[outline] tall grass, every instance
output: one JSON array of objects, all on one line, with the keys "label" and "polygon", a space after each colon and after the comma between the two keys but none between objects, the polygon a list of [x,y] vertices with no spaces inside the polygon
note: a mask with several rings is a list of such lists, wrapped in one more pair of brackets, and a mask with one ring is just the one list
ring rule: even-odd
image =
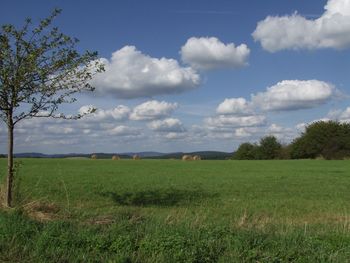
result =
[{"label": "tall grass", "polygon": [[[186,162],[170,160],[142,160],[138,162],[123,160],[116,162],[104,160],[24,159],[20,170],[22,191],[26,198],[16,211],[0,211],[0,262],[350,262],[350,163],[346,161],[307,160],[303,161],[214,161]],[[0,174],[5,174],[5,161],[0,159]]]}]

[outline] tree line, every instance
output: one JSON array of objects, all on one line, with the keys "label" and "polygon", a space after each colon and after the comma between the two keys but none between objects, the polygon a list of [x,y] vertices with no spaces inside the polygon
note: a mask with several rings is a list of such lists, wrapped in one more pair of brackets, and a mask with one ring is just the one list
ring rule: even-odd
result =
[{"label": "tree line", "polygon": [[343,159],[350,158],[350,123],[342,123],[338,121],[318,121],[307,126],[304,132],[300,136],[296,138],[289,144],[284,145],[279,142],[275,136],[266,136],[260,139],[259,143],[252,143],[246,142],[241,144],[233,155],[233,159],[240,160],[258,160],[281,159],[312,159],[319,158],[331,160],[332,159]]}]

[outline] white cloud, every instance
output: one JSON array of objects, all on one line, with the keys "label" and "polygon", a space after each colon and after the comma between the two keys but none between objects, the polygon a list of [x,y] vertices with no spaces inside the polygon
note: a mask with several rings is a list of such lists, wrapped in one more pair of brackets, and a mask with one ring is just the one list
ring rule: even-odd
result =
[{"label": "white cloud", "polygon": [[139,129],[132,127],[130,127],[122,125],[121,126],[117,126],[114,128],[108,131],[108,132],[110,135],[119,136],[136,136],[141,134],[141,131]]},{"label": "white cloud", "polygon": [[211,139],[232,140],[236,142],[251,141],[257,141],[261,138],[268,135],[272,135],[279,139],[280,141],[287,142],[291,141],[296,135],[295,129],[284,127],[274,123],[268,125],[268,122],[266,116],[254,110],[261,108],[260,105],[255,105],[253,101],[248,101],[243,98],[232,98],[230,99],[226,99],[216,108],[217,115],[215,116],[204,119],[204,124],[202,128],[207,134],[205,135]]},{"label": "white cloud", "polygon": [[240,116],[218,115],[220,116],[210,117],[206,119],[205,118],[205,123],[210,127],[214,129],[227,127],[228,128],[248,127],[255,126],[261,126],[266,124],[266,117],[262,115],[242,116]]},{"label": "white cloud", "polygon": [[327,122],[328,121],[338,121],[342,123],[350,123],[350,107],[347,107],[347,108],[343,110],[339,109],[334,110],[330,110],[326,116],[322,118],[316,119],[313,120],[308,122],[303,122],[299,123],[294,127],[300,132],[304,132],[307,126],[308,126],[316,122],[323,121]]},{"label": "white cloud", "polygon": [[250,142],[258,142],[262,137],[272,135],[282,142],[289,142],[297,136],[297,132],[293,129],[288,127],[283,127],[279,125],[273,123],[266,127],[266,122],[262,125],[250,126],[234,128],[234,127],[229,128],[227,127],[223,128],[217,127],[209,128],[208,135],[211,139],[230,140],[234,142],[240,142],[240,143],[249,141]]},{"label": "white cloud", "polygon": [[187,134],[185,133],[174,132],[170,132],[166,134],[165,137],[167,139],[172,140],[185,139],[187,136]]},{"label": "white cloud", "polygon": [[176,133],[183,132],[186,130],[185,129],[182,123],[179,119],[171,118],[166,118],[168,119],[160,120],[155,120],[148,124],[148,127],[153,130],[159,132],[163,132]]},{"label": "white cloud", "polygon": [[96,91],[102,93],[108,93],[116,96],[122,98],[150,97],[156,95],[178,93],[196,88],[200,83],[200,76],[191,67],[181,67],[177,61],[173,59],[161,58],[153,58],[140,52],[133,46],[126,46],[121,49],[113,53],[110,60],[104,59],[100,60],[105,64],[105,72],[96,75],[92,81],[92,85],[96,87]]},{"label": "white cloud", "polygon": [[91,129],[84,129],[82,130],[83,134],[90,134],[91,133]]},{"label": "white cloud", "polygon": [[325,11],[322,16],[314,20],[310,20],[296,13],[289,16],[268,16],[265,20],[258,22],[257,28],[255,30],[252,35],[256,41],[260,41],[263,48],[271,52],[274,52],[285,49],[310,49],[329,48],[342,49],[350,47],[350,0],[329,0],[325,7]]},{"label": "white cloud", "polygon": [[294,129],[287,127],[283,127],[277,124],[274,123],[270,125],[265,132],[265,136],[268,135],[272,135],[274,136],[281,141],[285,142],[289,142],[294,139],[297,135],[297,133]]},{"label": "white cloud", "polygon": [[255,106],[267,111],[272,111],[293,110],[311,108],[325,103],[331,100],[336,95],[337,91],[332,84],[316,80],[308,80],[304,81],[298,80],[286,80],[279,82],[275,85],[267,88],[266,92],[260,92],[255,95],[252,95],[252,102]]},{"label": "white cloud", "polygon": [[295,127],[295,128],[299,133],[304,132],[305,132],[306,127],[314,123],[321,121],[325,121],[325,122],[329,121],[334,120],[338,121],[342,123],[350,123],[350,107],[348,107],[344,110],[339,110],[341,109],[335,110],[331,110],[325,117],[313,120],[308,122],[304,122],[298,123]]},{"label": "white cloud", "polygon": [[270,133],[281,133],[286,129],[283,127],[278,125],[273,123],[273,124],[270,125],[267,130]]},{"label": "white cloud", "polygon": [[95,106],[93,105],[85,105],[81,107],[78,111],[78,113],[82,115],[87,114],[89,114],[94,108],[95,110]]},{"label": "white cloud", "polygon": [[131,121],[132,120],[153,120],[160,119],[166,117],[167,117],[178,107],[177,103],[170,103],[163,101],[160,102],[155,100],[151,100],[143,103],[135,107],[132,112],[130,116]]},{"label": "white cloud", "polygon": [[[101,122],[99,121],[110,119],[120,121],[124,121],[128,119],[129,117],[130,112],[131,112],[129,107],[122,105],[120,105],[112,109],[108,109],[106,110],[102,109],[98,109],[93,113],[88,115],[83,118],[89,121],[96,121]],[[82,106],[79,110],[79,114],[83,114],[87,112],[92,108],[97,108],[92,105],[84,105],[86,106]]]},{"label": "white cloud", "polygon": [[265,116],[255,112],[251,102],[250,102],[243,98],[229,98],[231,99],[226,99],[221,103],[219,105],[216,110],[217,115],[215,116],[204,119],[204,127],[208,132],[208,136],[214,139],[238,139],[250,137],[260,128],[266,125],[267,121]]},{"label": "white cloud", "polygon": [[257,142],[258,141],[262,138],[266,136],[275,136],[279,141],[284,142],[289,142],[296,137],[297,133],[294,129],[288,127],[284,127],[274,123],[273,123],[268,126],[262,127],[264,126],[256,127],[244,127],[235,129],[233,136],[234,140],[235,139],[246,141],[253,141]]},{"label": "white cloud", "polygon": [[350,122],[350,107],[348,107],[344,110],[335,110],[331,111],[328,113],[326,118],[332,119],[333,120],[337,120],[341,122]]},{"label": "white cloud", "polygon": [[46,128],[49,133],[56,134],[71,134],[75,132],[75,131],[76,130],[71,127],[57,127],[57,125],[51,125]]},{"label": "white cloud", "polygon": [[182,48],[180,52],[183,62],[190,65],[194,68],[198,69],[202,69],[206,70],[220,68],[239,68],[244,66],[248,64],[247,62],[250,52],[249,48],[244,43],[236,47],[234,43],[225,44],[215,37],[202,37],[198,38],[194,37],[190,37]]},{"label": "white cloud", "polygon": [[256,129],[252,130],[248,128],[244,127],[246,128],[241,128],[235,129],[234,136],[238,138],[244,138],[251,137],[256,131]]},{"label": "white cloud", "polygon": [[344,122],[350,122],[350,107],[348,107],[340,114],[339,119]]},{"label": "white cloud", "polygon": [[229,98],[231,99],[226,99],[221,103],[219,105],[216,110],[217,114],[228,115],[238,115],[242,116],[247,115],[251,115],[253,112],[253,110],[250,102],[243,98]]},{"label": "white cloud", "polygon": [[296,125],[295,126],[296,129],[299,133],[304,132],[307,125],[307,123],[306,123],[302,122],[304,123],[299,123]]},{"label": "white cloud", "polygon": [[276,137],[278,139],[282,141],[289,141],[293,138],[294,138],[296,134],[294,130],[290,128],[286,127],[283,127],[277,124],[273,123],[266,127],[245,127],[236,129],[234,134],[236,138],[241,139],[245,139],[254,140],[256,141],[265,136],[269,136],[272,135]]},{"label": "white cloud", "polygon": [[[65,138],[63,139],[53,140],[47,139],[49,140],[42,140],[39,142],[43,145],[55,146],[60,145],[67,146],[71,145],[75,145],[79,143],[79,140],[76,138],[73,139],[69,138]],[[27,140],[30,141],[30,140],[31,139]]]}]

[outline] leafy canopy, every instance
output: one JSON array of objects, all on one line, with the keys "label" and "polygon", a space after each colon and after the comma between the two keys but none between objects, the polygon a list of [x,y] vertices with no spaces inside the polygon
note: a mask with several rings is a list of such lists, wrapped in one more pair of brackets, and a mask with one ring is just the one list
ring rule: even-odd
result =
[{"label": "leafy canopy", "polygon": [[350,156],[350,123],[341,123],[337,121],[319,121],[314,123],[307,126],[305,132],[298,138],[293,141],[291,147],[291,157],[295,159],[308,158],[315,158],[321,156],[327,159],[341,159]]},{"label": "leafy canopy", "polygon": [[11,25],[3,25],[0,30],[0,118],[8,123],[11,118],[13,125],[21,120],[34,117],[78,118],[82,115],[70,116],[66,116],[62,114],[56,114],[59,105],[65,103],[71,103],[75,101],[73,94],[83,91],[92,91],[93,87],[88,82],[94,74],[103,70],[103,66],[97,58],[97,52],[91,52],[87,51],[81,55],[75,48],[78,40],[70,37],[60,32],[58,28],[51,26],[53,19],[62,11],[56,8],[49,17],[40,21],[39,25],[34,27],[30,19],[27,18],[22,28],[18,29]]},{"label": "leafy canopy", "polygon": [[242,143],[234,154],[234,159],[241,160],[260,160],[277,159],[281,158],[280,156],[282,148],[282,146],[274,136],[266,136],[262,138],[261,139],[259,143],[260,144],[252,144],[248,142],[244,143]]}]

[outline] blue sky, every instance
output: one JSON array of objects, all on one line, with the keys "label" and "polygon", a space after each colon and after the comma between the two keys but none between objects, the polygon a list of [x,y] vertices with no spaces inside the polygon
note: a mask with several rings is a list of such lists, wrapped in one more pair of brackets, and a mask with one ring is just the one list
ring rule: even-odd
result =
[{"label": "blue sky", "polygon": [[[79,50],[96,50],[108,65],[106,72],[91,81],[96,88],[96,93],[79,95],[77,104],[62,107],[61,111],[68,113],[83,111],[89,105],[99,108],[96,115],[74,122],[35,119],[27,121],[17,127],[15,147],[16,152],[38,151],[48,153],[87,152],[117,152],[154,150],[163,152],[209,150],[233,151],[243,141],[258,141],[261,136],[273,134],[283,142],[288,142],[298,135],[306,124],[319,119],[350,120],[349,96],[350,90],[350,0],[302,0],[190,1],[18,1],[2,1],[0,24],[10,23],[20,26],[26,16],[37,20],[47,16],[54,7],[62,8],[63,12],[54,22],[62,32],[80,39]],[[0,152],[5,152],[5,129],[3,124],[0,128]]]}]

